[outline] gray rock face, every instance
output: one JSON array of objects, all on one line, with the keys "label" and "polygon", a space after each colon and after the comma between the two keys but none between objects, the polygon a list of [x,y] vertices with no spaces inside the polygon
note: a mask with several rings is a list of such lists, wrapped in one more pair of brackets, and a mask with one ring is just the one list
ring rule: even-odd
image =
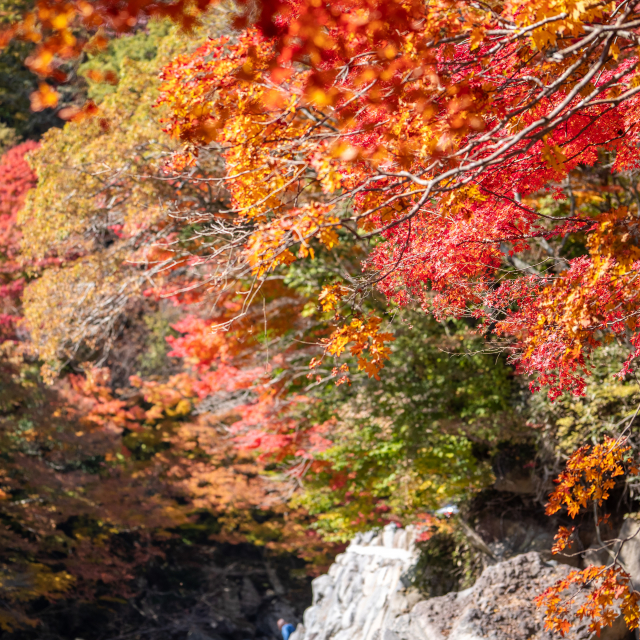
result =
[{"label": "gray rock face", "polygon": [[403,583],[409,584],[404,574],[415,565],[418,555],[414,545],[414,533],[412,528],[397,529],[391,524],[380,533],[370,532],[356,537],[344,553],[337,557],[328,574],[321,576],[313,581],[313,605],[305,611],[303,625],[299,625],[291,640],[379,640],[381,629],[386,628],[396,616],[409,611],[419,598],[419,594],[406,590]]},{"label": "gray rock face", "polygon": [[633,514],[626,518],[618,535],[619,540],[625,541],[620,550],[619,559],[631,576],[634,587],[636,590],[640,589],[640,519],[639,514]]},{"label": "gray rock face", "polygon": [[[563,565],[554,566],[544,563],[538,553],[531,552],[488,567],[482,574],[473,587],[464,591],[422,601],[416,604],[410,612],[395,619],[384,632],[383,640],[479,640],[484,639],[507,640],[527,640],[552,638],[551,634],[544,631],[543,614],[535,605],[533,599],[553,583],[567,574],[569,568]],[[584,629],[578,629],[572,634],[567,636],[575,639],[591,637]]]},{"label": "gray rock face", "polygon": [[[388,527],[380,534],[356,538],[346,552],[337,558],[329,573],[316,579],[313,584],[313,605],[304,613],[304,624],[299,626],[291,640],[551,640],[554,636],[544,630],[543,614],[535,605],[534,598],[570,571],[570,567],[552,562],[545,562],[537,552],[526,553],[487,567],[471,589],[425,600],[411,585],[408,577],[417,558],[412,529],[403,530]],[[602,640],[622,640],[628,633],[623,622],[602,631]],[[588,640],[591,636],[585,624],[574,628],[566,637],[572,640]]]}]

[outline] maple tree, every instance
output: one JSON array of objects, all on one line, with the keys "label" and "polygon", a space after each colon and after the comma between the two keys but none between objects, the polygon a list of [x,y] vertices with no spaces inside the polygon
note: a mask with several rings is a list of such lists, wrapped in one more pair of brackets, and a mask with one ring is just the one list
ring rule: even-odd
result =
[{"label": "maple tree", "polygon": [[[55,254],[62,259],[29,285],[24,302],[34,352],[44,359],[49,380],[86,359],[109,361],[137,316],[166,311],[166,297],[176,304],[167,334],[173,369],[161,379],[135,376],[120,400],[103,384],[91,420],[126,428],[127,449],[162,466],[175,454],[172,479],[202,508],[221,510],[235,536],[297,539],[302,529],[271,504],[279,517],[260,531],[245,514],[265,497],[262,479],[234,489],[236,477],[275,461],[304,491],[300,503],[320,518],[316,526],[335,539],[477,490],[491,481],[491,473],[474,454],[474,445],[492,446],[504,432],[481,413],[506,414],[509,369],[500,370],[495,399],[479,402],[488,388],[469,382],[496,351],[564,407],[566,392],[585,397],[601,351],[616,342],[625,354],[616,372],[627,397],[640,345],[637,275],[639,263],[637,157],[639,4],[631,1],[547,0],[392,2],[353,0],[328,4],[261,2],[225,19],[236,27],[223,37],[185,36],[170,35],[151,60],[100,62],[108,34],[138,30],[149,15],[168,15],[190,28],[207,3],[43,3],[6,33],[37,43],[28,65],[43,77],[62,83],[64,66],[86,45],[95,57],[85,70],[96,100],[63,114],[73,120],[63,131],[49,131],[33,161],[40,182],[23,211],[24,255],[33,262]],[[559,595],[577,585],[593,589],[577,615],[588,619],[594,631],[613,620],[617,599],[632,627],[637,619],[637,600],[621,567],[577,571],[543,597],[552,627],[566,631],[571,608]],[[598,503],[627,463],[626,453],[609,442],[575,453],[551,503],[576,515],[592,498]],[[399,323],[422,310],[445,324],[437,339],[454,353],[473,348],[472,364],[442,369],[430,352],[411,360],[419,374],[402,375],[407,353],[416,351]],[[452,373],[462,402],[452,407],[445,425],[427,380]],[[580,416],[582,432],[567,423],[559,429],[562,453],[595,430]],[[57,93],[45,82],[32,99],[36,110],[57,104]],[[380,393],[381,404],[371,410],[365,394]],[[432,416],[426,434],[419,430],[421,412]],[[469,337],[471,331],[490,340],[486,349]],[[397,407],[415,412],[398,420]],[[599,429],[616,435],[617,423]],[[232,437],[242,453],[230,453]],[[325,382],[337,384],[323,396]]]},{"label": "maple tree", "polygon": [[[628,328],[631,357],[635,354],[634,250],[618,251],[617,239],[633,235],[633,216],[625,206],[603,212],[601,219],[585,212],[549,217],[537,210],[534,200],[541,188],[553,188],[558,197],[569,197],[570,186],[560,186],[576,168],[598,162],[598,148],[615,155],[614,170],[633,168],[635,95],[635,2],[510,2],[487,5],[449,1],[432,3],[361,5],[357,2],[336,6],[261,4],[256,28],[248,28],[231,41],[211,42],[195,55],[175,61],[165,72],[165,102],[175,111],[168,131],[192,145],[180,163],[189,163],[200,146],[216,141],[222,146],[229,173],[223,179],[239,215],[253,231],[242,230],[248,263],[257,275],[294,259],[294,244],[302,257],[313,255],[312,238],[331,249],[340,239],[335,230],[341,227],[366,240],[380,235],[383,241],[371,251],[364,277],[332,286],[322,297],[329,307],[345,296],[354,304],[375,285],[401,305],[414,299],[442,316],[471,314],[498,335],[517,336],[508,346],[520,368],[554,393],[582,390],[590,351],[601,342],[601,332],[621,336]],[[131,29],[145,13],[165,13],[189,24],[195,19],[181,4],[118,8],[87,3],[36,11],[12,30],[43,44],[31,64],[43,74],[51,73],[55,54],[74,56],[81,42],[69,33],[75,19],[97,28],[109,22],[115,30]],[[388,335],[377,330],[380,320],[371,315],[336,328],[326,352],[337,356],[350,341],[360,356],[358,366],[375,376],[388,354]],[[562,262],[548,240],[577,231],[589,232],[588,254]],[[517,267],[516,254],[529,251],[533,240],[550,253],[542,269]],[[497,275],[507,265],[516,265],[504,279]]]},{"label": "maple tree", "polygon": [[[626,240],[635,235],[635,202],[593,210],[576,206],[559,216],[542,212],[539,197],[549,188],[558,200],[573,202],[571,176],[609,154],[615,175],[634,170],[636,125],[635,3],[543,3],[522,1],[494,5],[450,2],[402,5],[315,7],[312,3],[281,12],[276,35],[259,28],[208,43],[194,55],[179,58],[165,70],[162,102],[174,111],[166,130],[187,143],[187,150],[174,161],[176,168],[192,162],[201,148],[219,148],[227,164],[225,183],[245,239],[245,259],[257,277],[292,260],[313,256],[315,243],[330,249],[340,242],[339,228],[370,245],[363,276],[335,281],[320,296],[325,308],[336,308],[341,300],[356,307],[376,287],[397,305],[419,304],[440,316],[469,316],[481,321],[481,329],[505,338],[518,368],[557,395],[565,390],[581,393],[590,353],[605,334],[629,340],[631,360],[636,352],[636,248]],[[325,347],[329,355],[340,354],[349,342],[360,357],[358,366],[376,375],[388,354],[389,336],[379,329],[379,319],[357,316],[337,328]],[[575,259],[558,256],[556,239],[586,233],[586,251]],[[541,246],[546,254],[536,265],[521,259]]]}]

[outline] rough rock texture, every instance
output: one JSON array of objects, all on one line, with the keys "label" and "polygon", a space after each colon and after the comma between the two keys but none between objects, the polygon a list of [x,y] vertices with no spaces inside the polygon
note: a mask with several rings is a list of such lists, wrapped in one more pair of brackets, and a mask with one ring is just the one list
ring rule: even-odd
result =
[{"label": "rough rock texture", "polygon": [[[630,514],[625,520],[617,537],[624,542],[620,551],[619,559],[630,574],[632,578],[633,585],[636,590],[640,589],[640,514]],[[608,563],[608,557],[602,564]],[[618,551],[617,547],[614,551]]]},{"label": "rough rock texture", "polygon": [[[490,566],[482,574],[473,587],[464,591],[422,601],[416,604],[410,612],[394,619],[382,633],[383,640],[478,640],[486,638],[498,640],[528,640],[550,638],[554,636],[544,631],[543,616],[533,602],[534,597],[543,592],[545,588],[565,575],[570,569],[564,565],[550,565],[544,562],[538,553],[530,552]],[[583,628],[567,636],[575,639],[591,637]]]},{"label": "rough rock texture", "polygon": [[[528,552],[487,567],[471,589],[425,600],[410,584],[411,569],[417,559],[412,530],[397,530],[390,526],[377,536],[358,537],[327,573],[313,581],[313,605],[304,613],[304,624],[299,626],[291,640],[549,640],[555,636],[544,631],[543,616],[532,600],[547,587],[565,576],[572,568],[553,562],[545,562],[538,552]],[[601,640],[621,640],[629,635],[622,621],[602,632]],[[566,637],[572,640],[586,640],[591,637],[585,625],[574,628]]]},{"label": "rough rock texture", "polygon": [[403,589],[410,584],[405,575],[415,564],[417,557],[412,528],[398,529],[389,525],[379,534],[372,532],[356,536],[344,554],[338,555],[328,574],[316,578],[313,582],[313,605],[305,611],[303,625],[299,626],[291,640],[371,640],[379,637],[380,630],[399,614],[410,609],[420,597],[418,593]]}]

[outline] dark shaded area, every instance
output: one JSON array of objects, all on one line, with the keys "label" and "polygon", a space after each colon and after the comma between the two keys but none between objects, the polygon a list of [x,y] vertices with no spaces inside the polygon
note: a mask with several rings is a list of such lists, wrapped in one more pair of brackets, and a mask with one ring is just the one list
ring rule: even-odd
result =
[{"label": "dark shaded area", "polygon": [[[30,94],[37,90],[40,81],[37,76],[27,69],[23,62],[34,46],[28,43],[14,42],[0,52],[0,123],[14,130],[19,140],[26,139],[38,140],[50,127],[60,127],[65,123],[57,115],[57,110],[48,109],[38,112],[30,111]],[[63,104],[71,95],[70,91],[77,93],[79,86],[63,87]]]},{"label": "dark shaded area", "polygon": [[[551,477],[545,477],[544,467],[540,464],[541,452],[534,441],[524,442],[503,441],[491,451],[488,447],[474,447],[474,455],[490,461],[496,478],[495,485],[472,496],[461,508],[459,514],[442,516],[451,522],[419,544],[421,554],[419,562],[411,576],[412,584],[427,597],[436,597],[471,587],[486,567],[532,551],[539,552],[544,559],[582,568],[593,562],[606,563],[608,559],[597,538],[593,510],[585,510],[572,519],[563,511],[551,516],[546,514],[547,497],[554,487]],[[619,478],[608,499],[599,511],[600,516],[607,515],[606,521],[600,523],[601,538],[606,541],[617,537],[626,514],[638,510],[638,505],[631,495],[625,480]],[[552,554],[551,550],[559,526],[576,529],[576,533],[564,554]]]},{"label": "dark shaded area", "polygon": [[[162,555],[154,558],[138,570],[128,586],[129,592],[114,593],[108,585],[98,583],[98,590],[84,599],[49,601],[40,597],[29,604],[30,613],[41,621],[35,629],[27,627],[2,635],[13,640],[50,640],[148,638],[161,640],[233,640],[274,639],[278,638],[277,621],[281,616],[297,624],[304,610],[311,603],[310,577],[306,574],[304,562],[291,555],[271,555],[263,548],[249,544],[211,543],[207,545],[195,545],[185,537],[168,540],[161,548]],[[142,542],[136,535],[121,535],[110,540],[112,554],[127,559]],[[72,536],[88,524],[71,518],[67,526]]]}]

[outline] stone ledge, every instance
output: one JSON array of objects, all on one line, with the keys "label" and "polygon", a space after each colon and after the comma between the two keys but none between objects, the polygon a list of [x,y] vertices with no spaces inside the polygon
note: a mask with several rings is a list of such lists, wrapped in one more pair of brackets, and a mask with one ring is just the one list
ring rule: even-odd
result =
[{"label": "stone ledge", "polygon": [[394,548],[375,546],[375,547],[352,544],[346,549],[346,553],[350,552],[370,556],[374,556],[386,559],[394,559],[410,561],[416,557],[416,553],[399,548]]}]

